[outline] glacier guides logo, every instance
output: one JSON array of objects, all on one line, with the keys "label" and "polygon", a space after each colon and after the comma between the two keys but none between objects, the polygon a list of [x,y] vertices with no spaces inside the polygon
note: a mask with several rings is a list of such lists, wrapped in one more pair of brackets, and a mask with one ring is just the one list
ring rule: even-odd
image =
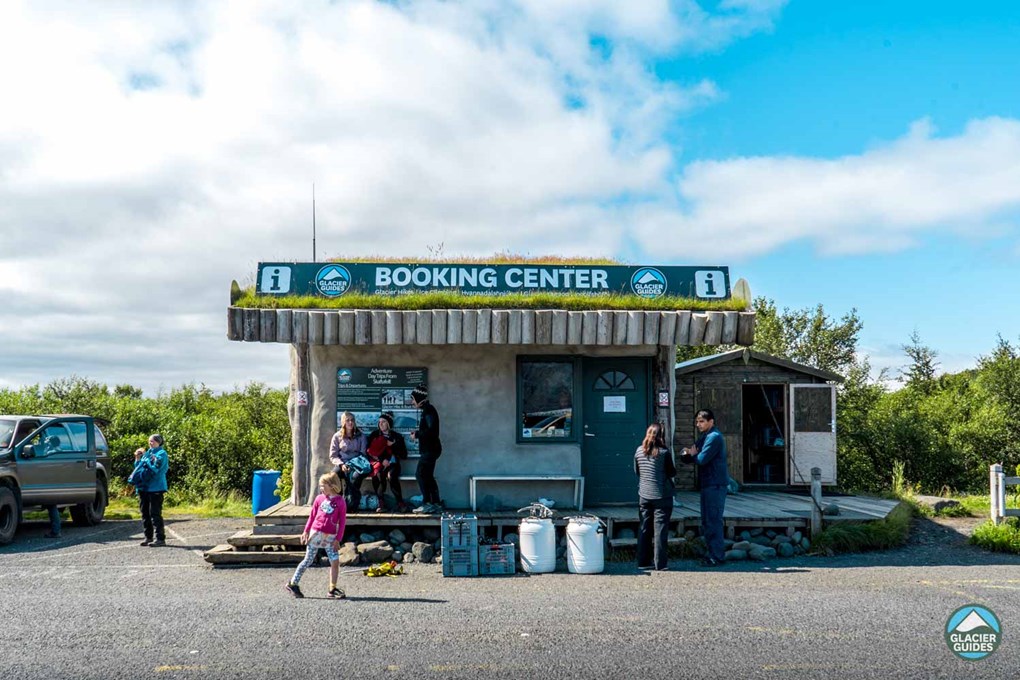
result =
[{"label": "glacier guides logo", "polygon": [[634,293],[641,297],[648,298],[655,298],[659,297],[665,293],[667,288],[666,279],[662,272],[657,269],[645,267],[640,269],[633,274],[631,278],[631,286]]},{"label": "glacier guides logo", "polygon": [[997,650],[1002,638],[1001,625],[997,616],[989,608],[972,604],[960,608],[953,612],[947,621],[945,631],[945,639],[951,651],[961,659],[970,660],[983,659]]},{"label": "glacier guides logo", "polygon": [[345,293],[351,287],[351,276],[349,271],[343,266],[334,264],[330,264],[321,268],[316,275],[315,280],[315,286],[321,294],[330,297],[336,297]]}]

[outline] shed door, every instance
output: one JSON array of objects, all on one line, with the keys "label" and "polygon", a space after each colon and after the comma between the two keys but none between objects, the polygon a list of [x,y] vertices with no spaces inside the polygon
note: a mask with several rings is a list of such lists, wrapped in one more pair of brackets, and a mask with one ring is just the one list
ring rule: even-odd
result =
[{"label": "shed door", "polygon": [[821,471],[822,484],[835,484],[837,479],[836,460],[836,401],[835,386],[826,384],[790,385],[790,484],[811,484],[811,468],[818,467]]},{"label": "shed door", "polygon": [[[715,417],[715,426],[724,436],[726,446],[728,471],[729,476],[735,480],[744,481],[743,463],[742,426],[743,418],[742,395],[742,387],[740,383],[732,382],[722,384],[698,382],[696,390],[695,414],[699,409],[711,409]],[[687,425],[694,432],[693,436],[698,437],[692,422]],[[685,441],[684,446],[690,444]]]}]

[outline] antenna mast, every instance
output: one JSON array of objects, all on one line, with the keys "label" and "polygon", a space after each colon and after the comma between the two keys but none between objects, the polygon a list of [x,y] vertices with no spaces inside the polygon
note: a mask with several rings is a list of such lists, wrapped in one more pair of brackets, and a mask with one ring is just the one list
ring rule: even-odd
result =
[{"label": "antenna mast", "polygon": [[312,213],[313,238],[312,242],[313,254],[312,261],[316,263],[316,220],[315,197],[315,186],[313,182],[312,187]]}]

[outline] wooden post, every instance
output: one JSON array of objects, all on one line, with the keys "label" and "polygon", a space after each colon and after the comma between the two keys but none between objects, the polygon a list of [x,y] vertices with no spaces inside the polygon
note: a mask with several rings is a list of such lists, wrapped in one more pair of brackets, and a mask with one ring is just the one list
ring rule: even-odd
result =
[{"label": "wooden post", "polygon": [[706,326],[703,342],[704,345],[713,346],[717,346],[721,344],[724,321],[724,316],[722,312],[711,311],[707,313],[708,317],[708,322]]},{"label": "wooden post", "polygon": [[490,309],[478,309],[476,328],[476,340],[477,344],[492,344],[493,311]]},{"label": "wooden post", "polygon": [[535,312],[535,344],[544,345],[548,345],[552,344],[552,332],[553,312],[549,310],[539,310]]},{"label": "wooden post", "polygon": [[432,344],[445,345],[447,340],[447,323],[449,318],[447,310],[432,310]]},{"label": "wooden post", "polygon": [[640,311],[630,311],[626,313],[627,318],[626,345],[640,345],[644,340],[644,312]]},{"label": "wooden post", "polygon": [[567,344],[574,345],[580,345],[583,341],[583,327],[584,313],[573,311],[567,313],[568,318],[567,323]]},{"label": "wooden post", "polygon": [[366,345],[371,344],[371,312],[367,310],[355,310],[355,344],[360,345]]},{"label": "wooden post", "polygon": [[644,312],[644,339],[643,344],[650,345],[654,345],[658,344],[659,334],[659,324],[661,316],[661,312],[655,311],[653,312]]},{"label": "wooden post", "polygon": [[292,322],[293,310],[289,309],[277,310],[277,342],[290,344],[292,341]]},{"label": "wooden post", "polygon": [[349,346],[355,344],[355,311],[340,311],[338,317],[338,344],[344,346]]},{"label": "wooden post", "polygon": [[309,335],[309,313],[304,310],[295,310],[292,316],[292,343],[297,344],[307,344]]},{"label": "wooden post", "polygon": [[462,344],[477,344],[478,334],[478,310],[463,310],[462,315],[461,340]]},{"label": "wooden post", "polygon": [[243,309],[243,329],[242,336],[244,342],[254,342],[259,340],[260,322],[259,309]]},{"label": "wooden post", "polygon": [[433,315],[432,311],[426,310],[421,310],[416,312],[416,338],[417,344],[422,345],[432,344],[432,319]]},{"label": "wooden post", "polygon": [[811,511],[811,539],[814,540],[820,533],[822,529],[822,500],[821,469],[814,466],[811,470],[811,496],[812,500]]},{"label": "wooden post", "polygon": [[708,314],[700,313],[693,313],[690,318],[690,327],[689,331],[688,344],[692,346],[699,346],[704,344],[704,338],[709,318]]},{"label": "wooden post", "polygon": [[723,344],[733,344],[736,342],[739,319],[739,313],[735,311],[727,311],[723,312],[724,320],[721,340]]},{"label": "wooden post", "polygon": [[447,344],[462,344],[463,310],[448,310],[447,315]]},{"label": "wooden post", "polygon": [[[309,357],[309,347],[307,343],[300,343],[291,345],[291,386],[288,402],[288,410],[292,433],[292,493],[290,499],[293,504],[300,505],[308,503],[312,500],[310,484],[310,441],[311,387]],[[299,404],[299,392],[305,396],[304,404]]]},{"label": "wooden post", "polygon": [[1004,490],[1000,486],[1004,477],[1002,464],[994,464],[990,466],[990,506],[991,520],[996,524],[1001,523],[1003,519],[1004,501]]},{"label": "wooden post", "polygon": [[535,310],[523,310],[521,313],[521,344],[535,344],[536,313]]},{"label": "wooden post", "polygon": [[417,311],[401,311],[403,329],[402,334],[402,340],[403,344],[416,344],[417,340]]},{"label": "wooden post", "polygon": [[676,347],[675,337],[676,329],[676,320],[677,314],[673,312],[662,312],[659,325],[660,329],[658,344],[667,346]]},{"label": "wooden post", "polygon": [[386,312],[385,330],[386,338],[386,344],[403,344],[403,333],[404,327],[402,311],[395,311],[391,310]]},{"label": "wooden post", "polygon": [[[568,325],[569,315],[567,311],[562,311],[558,310],[552,312],[551,340],[550,344],[557,345],[563,345],[567,344],[568,334]],[[578,337],[579,335],[580,327],[578,323]]]},{"label": "wooden post", "polygon": [[260,336],[259,340],[264,343],[271,342],[276,342],[276,323],[277,319],[276,310],[272,309],[263,309],[260,313]]},{"label": "wooden post", "polygon": [[[653,395],[656,420],[664,425],[664,441],[671,443],[674,437],[674,414],[673,403],[675,396],[675,376],[676,350],[675,346],[657,345],[653,372]],[[663,406],[658,403],[658,395],[662,390],[668,393],[668,404]]]},{"label": "wooden post", "polygon": [[386,344],[387,328],[387,312],[382,310],[373,310],[371,313],[371,337],[370,341],[372,345],[379,345]]},{"label": "wooden post", "polygon": [[611,345],[625,345],[627,342],[627,336],[628,316],[627,312],[621,311],[608,312],[612,315],[613,321],[613,327]]},{"label": "wooden post", "polygon": [[675,344],[679,346],[687,346],[693,344],[690,340],[691,311],[678,311],[676,318],[675,339]]},{"label": "wooden post", "polygon": [[336,345],[339,341],[339,313],[335,311],[324,312],[323,323],[323,345]]},{"label": "wooden post", "polygon": [[[597,345],[610,345],[612,341],[613,312],[603,310],[597,312],[597,322],[595,336]],[[588,325],[588,318],[586,313],[585,325],[587,331]]]},{"label": "wooden post", "polygon": [[523,312],[520,310],[510,310],[508,318],[508,325],[507,344],[517,345],[522,343]]},{"label": "wooden post", "polygon": [[235,307],[228,307],[228,331],[227,336],[229,340],[236,341],[240,341],[243,337],[243,310]]},{"label": "wooden post", "polygon": [[508,341],[509,329],[510,312],[506,310],[495,310],[492,316],[492,344],[507,344]]},{"label": "wooden post", "polygon": [[754,341],[755,323],[756,317],[754,312],[740,312],[739,317],[736,343],[743,346],[749,346],[753,345]]}]

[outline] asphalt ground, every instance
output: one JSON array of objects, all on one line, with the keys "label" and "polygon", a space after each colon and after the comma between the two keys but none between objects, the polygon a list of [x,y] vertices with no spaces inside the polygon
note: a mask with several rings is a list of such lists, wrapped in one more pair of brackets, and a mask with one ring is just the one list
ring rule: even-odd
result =
[{"label": "asphalt ground", "polygon": [[[170,545],[159,549],[141,548],[139,522],[111,521],[92,528],[66,527],[62,540],[44,539],[44,521],[23,526],[15,543],[0,550],[0,678],[473,678],[1014,678],[1020,666],[1020,557],[983,552],[964,543],[965,526],[925,522],[904,549],[855,556],[809,557],[727,565],[719,570],[700,570],[692,561],[674,560],[668,573],[637,573],[631,564],[610,563],[605,574],[586,576],[565,573],[478,579],[444,579],[437,565],[412,565],[398,578],[340,577],[348,600],[325,600],[327,568],[309,568],[302,585],[309,597],[296,601],[283,589],[291,568],[212,568],[201,559],[201,551],[250,524],[250,520],[176,520],[168,523]],[[952,610],[969,603],[985,604],[1000,617],[1004,633],[1000,649],[986,659],[966,662],[951,655],[942,633]]]}]

